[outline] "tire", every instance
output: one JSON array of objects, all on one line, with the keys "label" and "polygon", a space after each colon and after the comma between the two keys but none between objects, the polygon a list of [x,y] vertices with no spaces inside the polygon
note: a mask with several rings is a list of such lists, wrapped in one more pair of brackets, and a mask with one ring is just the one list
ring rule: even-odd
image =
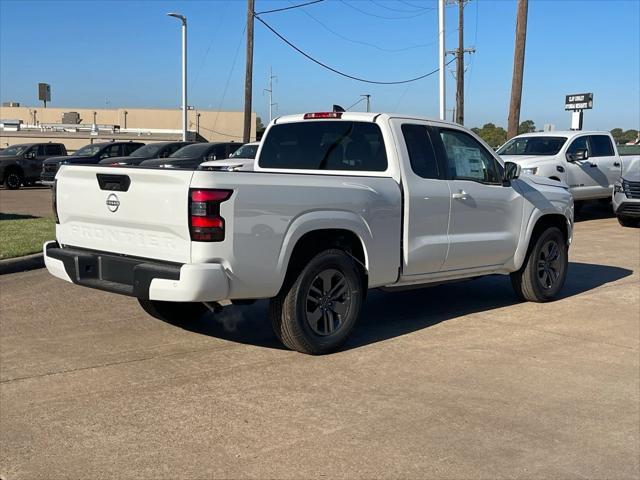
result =
[{"label": "tire", "polygon": [[536,302],[547,302],[553,300],[563,287],[566,277],[568,265],[568,247],[563,234],[557,227],[549,227],[538,235],[534,240],[521,269],[511,274],[511,283],[520,300]]},{"label": "tire", "polygon": [[640,218],[629,217],[621,216],[617,216],[618,221],[621,226],[626,227],[636,228],[640,227]]},{"label": "tire", "polygon": [[360,314],[364,295],[364,281],[359,267],[353,259],[342,250],[328,249],[314,256],[299,273],[289,274],[279,294],[271,300],[269,312],[274,332],[283,344],[290,349],[307,354],[316,355],[325,354],[336,350],[346,341]]},{"label": "tire", "polygon": [[19,171],[11,170],[5,174],[4,183],[6,189],[11,190],[15,190],[19,189],[23,182],[23,178]]},{"label": "tire", "polygon": [[193,302],[172,302],[138,299],[140,305],[146,313],[158,319],[174,325],[186,325],[198,319],[209,310],[203,303]]}]

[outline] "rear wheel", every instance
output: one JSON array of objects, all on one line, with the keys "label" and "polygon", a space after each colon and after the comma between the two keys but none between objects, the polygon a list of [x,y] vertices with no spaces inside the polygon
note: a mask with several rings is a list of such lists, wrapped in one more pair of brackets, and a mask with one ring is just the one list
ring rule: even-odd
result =
[{"label": "rear wheel", "polygon": [[193,302],[173,302],[139,299],[138,300],[141,306],[148,314],[156,318],[175,325],[187,324],[200,318],[208,309],[203,303]]},{"label": "rear wheel", "polygon": [[274,332],[284,345],[293,350],[308,354],[324,354],[335,350],[346,341],[359,316],[363,299],[363,277],[355,261],[342,250],[330,249],[317,254],[294,278],[288,278],[279,294],[270,302],[270,315]]},{"label": "rear wheel", "polygon": [[633,227],[637,228],[640,227],[640,218],[630,217],[621,216],[617,216],[618,221],[622,226],[627,227]]},{"label": "rear wheel", "polygon": [[523,300],[537,302],[546,302],[555,298],[563,286],[566,278],[568,263],[568,248],[563,233],[556,227],[549,227],[538,236],[529,252],[522,268],[518,271],[511,274],[512,285],[517,295]]},{"label": "rear wheel", "polygon": [[23,178],[19,171],[13,170],[7,172],[5,176],[4,181],[5,187],[9,190],[14,190],[19,189],[23,181]]}]

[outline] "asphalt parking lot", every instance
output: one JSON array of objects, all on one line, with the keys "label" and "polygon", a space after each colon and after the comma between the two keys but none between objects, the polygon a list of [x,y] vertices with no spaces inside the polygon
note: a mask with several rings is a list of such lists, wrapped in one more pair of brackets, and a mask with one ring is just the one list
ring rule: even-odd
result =
[{"label": "asphalt parking lot", "polygon": [[40,270],[0,276],[0,474],[5,480],[43,478],[508,478],[554,479],[579,478],[633,479],[640,477],[640,230],[623,228],[602,208],[588,209],[576,227],[568,279],[561,300],[548,304],[518,303],[505,276],[400,293],[371,292],[362,320],[342,352],[320,358],[281,350],[266,319],[266,301],[249,307],[232,307],[185,330],[148,317],[133,299],[69,285]]}]

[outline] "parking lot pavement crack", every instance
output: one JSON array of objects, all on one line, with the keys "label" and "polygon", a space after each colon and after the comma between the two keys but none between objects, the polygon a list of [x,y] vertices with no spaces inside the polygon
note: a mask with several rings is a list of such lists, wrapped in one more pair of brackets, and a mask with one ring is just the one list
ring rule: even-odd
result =
[{"label": "parking lot pavement crack", "polygon": [[71,369],[45,373],[41,374],[14,378],[0,381],[0,384],[8,384],[14,382],[65,374],[88,370],[97,369],[126,364],[130,364],[152,360],[172,357],[182,355],[186,355],[194,353],[198,353],[208,351],[218,350],[221,348],[217,347],[218,348],[206,348],[189,350],[163,355],[155,355],[133,359],[113,362],[75,368]]}]

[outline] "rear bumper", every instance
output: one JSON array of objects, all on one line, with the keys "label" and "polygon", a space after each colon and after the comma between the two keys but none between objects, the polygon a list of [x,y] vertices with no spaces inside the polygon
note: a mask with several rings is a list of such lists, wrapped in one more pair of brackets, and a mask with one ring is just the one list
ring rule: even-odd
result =
[{"label": "rear bumper", "polygon": [[95,251],[59,246],[58,242],[46,242],[43,247],[45,264],[51,274],[61,279],[75,284],[97,289],[144,299],[181,302],[212,302],[228,299],[229,281],[221,264],[182,264],[159,262],[147,259],[135,258]]}]

